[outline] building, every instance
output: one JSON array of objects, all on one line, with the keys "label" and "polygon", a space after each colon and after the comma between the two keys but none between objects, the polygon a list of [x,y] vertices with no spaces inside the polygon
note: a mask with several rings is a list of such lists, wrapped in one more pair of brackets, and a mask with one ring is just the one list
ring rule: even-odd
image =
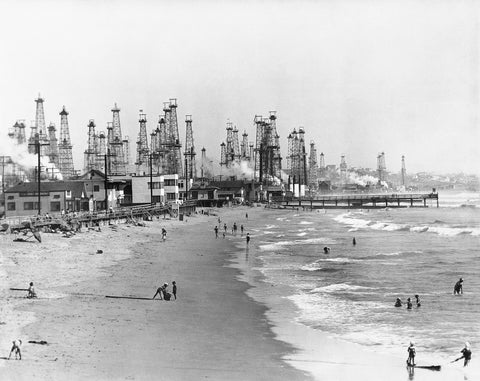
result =
[{"label": "building", "polygon": [[220,188],[213,186],[207,186],[198,184],[194,184],[189,191],[189,196],[191,200],[195,200],[199,206],[217,206],[219,201],[218,192]]},{"label": "building", "polygon": [[[40,183],[40,199],[41,213],[59,214],[62,210],[79,211],[88,211],[90,207],[89,202],[90,198],[83,181],[74,180],[72,181],[46,181]],[[6,201],[5,217],[20,216],[30,216],[38,214],[38,183],[34,182],[21,183],[5,191]]]}]

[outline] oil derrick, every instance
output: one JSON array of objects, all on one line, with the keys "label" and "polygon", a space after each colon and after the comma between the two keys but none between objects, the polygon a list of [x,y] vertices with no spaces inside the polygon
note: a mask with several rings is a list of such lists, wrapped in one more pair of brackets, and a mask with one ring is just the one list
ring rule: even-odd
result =
[{"label": "oil derrick", "polygon": [[271,132],[270,130],[271,136],[271,142],[274,144],[268,148],[272,150],[273,161],[272,164],[272,176],[273,176],[279,179],[281,178],[281,163],[280,142],[279,144],[280,138],[277,132],[276,125],[276,111],[270,111],[270,115],[269,120],[270,118]]},{"label": "oil derrick", "polygon": [[97,135],[96,136],[96,150],[95,148],[96,164],[95,169],[96,169],[105,173],[105,155],[107,154],[106,141],[106,136],[103,130]]},{"label": "oil derrick", "polygon": [[48,155],[50,163],[52,163],[56,166],[58,166],[59,160],[58,142],[56,136],[56,129],[55,124],[51,123],[50,124],[48,128],[48,136],[49,144]]},{"label": "oil derrick", "polygon": [[314,141],[311,141],[310,144],[309,170],[308,179],[308,187],[311,189],[317,189],[318,185],[318,172],[317,153]]},{"label": "oil derrick", "polygon": [[248,135],[245,130],[244,133],[242,135],[242,141],[240,151],[241,151],[240,156],[241,160],[244,161],[250,161],[249,153],[250,155],[249,148]]},{"label": "oil derrick", "polygon": [[256,136],[255,159],[255,174],[260,182],[267,180],[281,179],[281,159],[279,141],[279,137],[276,131],[276,112],[271,110],[269,118],[262,118],[262,116],[256,115],[254,121],[256,125]]},{"label": "oil derrick", "polygon": [[291,185],[290,190],[293,190],[295,196],[300,196],[304,195],[305,184],[307,183],[306,160],[306,155],[304,139],[304,131],[301,127],[298,132],[294,129],[288,137],[288,147],[287,168],[289,168]]},{"label": "oil derrick", "polygon": [[177,104],[176,99],[170,99],[170,102],[166,116],[169,115],[166,119],[167,137],[166,147],[168,152],[167,161],[167,173],[172,174],[182,174],[181,144],[179,137],[179,133],[177,117]]},{"label": "oil derrick", "polygon": [[227,167],[227,154],[226,145],[223,141],[220,145],[221,149],[220,160],[220,166],[223,167],[223,166]]},{"label": "oil derrick", "polygon": [[325,160],[323,152],[320,154],[319,171],[319,177],[320,179],[324,179],[326,176],[326,171]]},{"label": "oil derrick", "polygon": [[157,169],[157,173],[167,173],[167,167],[166,163],[168,156],[167,135],[167,127],[166,120],[167,116],[170,117],[170,114],[168,106],[168,101],[164,105],[164,110],[165,114],[162,116],[160,116],[159,122],[156,133],[156,149],[154,152],[154,165]]},{"label": "oil derrick", "polygon": [[249,152],[248,150],[249,165],[252,169],[253,168],[255,164],[255,147],[253,142],[249,142]]},{"label": "oil derrick", "polygon": [[232,164],[235,160],[235,156],[233,140],[233,125],[231,122],[227,122],[227,125],[226,132],[227,130],[226,148],[225,147],[226,153],[226,157],[225,164],[227,168],[230,168]]},{"label": "oil derrick", "polygon": [[340,169],[340,180],[342,184],[346,184],[347,180],[347,166],[346,162],[345,155],[343,155],[341,156]]},{"label": "oil derrick", "polygon": [[406,156],[402,155],[401,170],[401,176],[402,186],[405,187],[406,187],[406,180],[405,182],[406,176],[406,170],[405,161],[405,157]]},{"label": "oil derrick", "polygon": [[129,136],[125,136],[122,141],[123,145],[123,151],[124,155],[123,157],[125,165],[126,170],[126,172],[129,167],[131,159],[130,158],[130,149]]},{"label": "oil derrick", "polygon": [[109,130],[108,137],[107,147],[110,151],[109,160],[109,174],[120,175],[124,175],[126,172],[125,160],[124,143],[122,137],[121,127],[119,114],[120,110],[115,103],[113,108],[111,110],[113,114],[113,118],[112,123]]},{"label": "oil derrick", "polygon": [[206,149],[203,147],[201,150],[201,166],[200,168],[201,172],[201,176],[200,174],[202,184],[205,183],[206,177],[207,168]]},{"label": "oil derrick", "polygon": [[136,162],[135,162],[137,174],[144,174],[149,172],[149,162],[150,152],[148,146],[148,141],[146,123],[147,122],[146,115],[141,109],[140,111],[139,120],[140,128],[137,141],[136,143],[137,147],[136,154]]},{"label": "oil derrick", "polygon": [[35,124],[31,128],[31,134],[29,140],[29,152],[34,154],[36,145],[35,144],[35,136],[38,132],[38,137],[40,144],[40,155],[45,157],[48,152],[48,140],[46,132],[46,126],[45,122],[44,109],[43,105],[44,99],[39,96],[35,101],[36,103],[36,113]]},{"label": "oil derrick", "polygon": [[232,132],[234,134],[232,135],[233,143],[233,150],[234,162],[239,163],[240,163],[240,157],[241,157],[239,141],[238,130],[235,126]]},{"label": "oil derrick", "polygon": [[95,133],[95,124],[93,119],[90,119],[88,126],[88,139],[87,148],[84,152],[84,172],[88,172],[93,169],[96,169],[97,161],[97,137]]},{"label": "oil derrick", "polygon": [[69,178],[75,175],[72,152],[72,147],[69,130],[68,119],[68,112],[66,111],[64,106],[62,110],[59,114],[61,116],[60,139],[58,146],[58,151],[59,155],[58,162],[58,166],[59,170],[64,178]]},{"label": "oil derrick", "polygon": [[185,119],[186,125],[186,139],[184,157],[185,155],[185,175],[186,179],[191,179],[195,180],[196,176],[196,161],[195,159],[196,155],[194,147],[194,142],[192,126],[192,116],[187,114]]},{"label": "oil derrick", "polygon": [[378,184],[381,184],[384,180],[385,182],[385,173],[386,169],[385,160],[385,153],[383,152],[377,156],[377,164],[378,180]]}]

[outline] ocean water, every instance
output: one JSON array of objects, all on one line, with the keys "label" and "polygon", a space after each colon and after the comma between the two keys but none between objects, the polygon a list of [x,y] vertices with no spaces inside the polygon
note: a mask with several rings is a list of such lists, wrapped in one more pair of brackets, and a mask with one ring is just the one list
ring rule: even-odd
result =
[{"label": "ocean water", "polygon": [[[472,365],[480,348],[480,194],[467,192],[440,193],[440,207],[369,210],[365,209],[301,211],[266,210],[260,219],[248,222],[248,230],[252,236],[252,247],[246,252],[243,267],[246,280],[252,279],[255,272],[263,275],[250,295],[268,302],[262,295],[276,293],[285,302],[268,305],[273,313],[279,312],[288,305],[295,307],[295,320],[299,323],[339,339],[358,344],[369,350],[403,356],[410,341],[415,341],[418,353],[438,363],[445,364],[458,357],[465,341],[471,342],[474,355]],[[406,298],[411,297],[413,302],[415,294],[419,294],[422,307],[406,310]],[[461,276],[464,280],[464,294],[459,296],[453,296],[453,286]],[[405,303],[402,308],[394,308],[397,296]],[[330,247],[330,253],[324,254],[324,246]],[[352,244],[354,236],[357,244]]]}]

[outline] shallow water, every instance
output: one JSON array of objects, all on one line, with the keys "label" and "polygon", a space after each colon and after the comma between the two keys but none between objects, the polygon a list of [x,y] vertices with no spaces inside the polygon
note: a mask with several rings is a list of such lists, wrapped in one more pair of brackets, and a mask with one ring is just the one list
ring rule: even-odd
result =
[{"label": "shallow water", "polygon": [[[265,211],[266,218],[248,223],[255,248],[247,261],[251,271],[260,271],[264,276],[264,286],[258,286],[252,296],[279,292],[284,299],[286,309],[288,300],[294,303],[298,322],[338,338],[359,344],[365,348],[403,356],[410,341],[415,341],[418,353],[434,361],[445,363],[458,357],[465,341],[469,340],[474,350],[480,343],[480,256],[478,252],[480,240],[480,195],[476,193],[451,193],[440,194],[440,207],[370,210],[294,212],[282,210]],[[414,298],[419,293],[422,307],[406,310],[406,298]],[[453,286],[461,276],[464,280],[464,295],[453,296]],[[393,306],[398,296],[405,304],[400,309]],[[270,307],[274,313],[284,308],[278,303]],[[329,255],[324,253],[325,245],[331,248]],[[354,236],[357,244],[351,244]]]}]

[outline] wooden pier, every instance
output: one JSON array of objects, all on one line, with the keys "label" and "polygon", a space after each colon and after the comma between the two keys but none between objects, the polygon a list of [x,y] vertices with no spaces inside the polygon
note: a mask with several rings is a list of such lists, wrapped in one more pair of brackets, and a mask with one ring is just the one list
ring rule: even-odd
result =
[{"label": "wooden pier", "polygon": [[295,199],[285,200],[275,200],[275,204],[288,208],[333,209],[370,208],[388,208],[417,207],[428,207],[427,200],[434,202],[436,207],[439,207],[439,202],[438,193],[428,193],[424,194],[416,193],[396,193],[392,194],[361,194],[339,195],[331,195],[317,196],[311,199],[306,197]]}]

